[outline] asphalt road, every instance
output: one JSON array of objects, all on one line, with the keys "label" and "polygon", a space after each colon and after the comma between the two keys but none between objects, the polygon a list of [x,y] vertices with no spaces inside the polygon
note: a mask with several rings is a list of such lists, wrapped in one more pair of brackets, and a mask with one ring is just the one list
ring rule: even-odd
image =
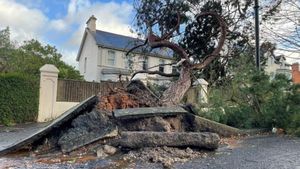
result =
[{"label": "asphalt road", "polygon": [[253,137],[247,139],[241,143],[240,147],[233,149],[226,149],[220,150],[213,155],[207,158],[203,159],[198,159],[188,162],[184,164],[176,164],[174,168],[190,168],[213,169],[300,169],[300,139],[284,137],[274,136],[263,136],[259,137]]},{"label": "asphalt road", "polygon": [[[183,169],[189,168],[190,169],[300,169],[300,138],[293,138],[289,137],[266,135],[268,136],[260,136],[250,137],[244,140],[241,140],[239,145],[234,148],[222,147],[215,152],[209,153],[208,157],[196,159],[183,163],[175,163],[172,168]],[[161,164],[146,163],[142,162],[137,162],[121,164],[119,162],[111,160],[100,160],[100,159],[79,164],[74,163],[72,164],[68,163],[60,164],[48,164],[38,163],[34,157],[0,157],[0,168],[8,168],[12,169],[17,168],[48,168],[52,169],[59,168],[87,168],[139,168],[143,169],[146,168],[150,169],[163,168]]]},{"label": "asphalt road", "polygon": [[47,123],[30,123],[26,124],[21,124],[11,127],[0,126],[0,151],[17,143],[21,140],[30,136],[37,132],[49,124]]}]

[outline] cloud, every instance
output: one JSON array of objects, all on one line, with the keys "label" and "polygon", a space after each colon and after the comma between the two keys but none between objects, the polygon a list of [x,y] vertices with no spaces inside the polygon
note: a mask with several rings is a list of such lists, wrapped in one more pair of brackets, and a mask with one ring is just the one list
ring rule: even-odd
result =
[{"label": "cloud", "polygon": [[85,27],[86,22],[91,15],[93,15],[98,18],[97,23],[97,29],[98,29],[124,35],[129,35],[134,36],[130,31],[130,24],[131,20],[129,19],[132,14],[132,9],[133,9],[132,5],[125,2],[121,3],[112,2],[104,3],[99,3],[99,2],[92,4],[88,1],[78,0],[80,1],[72,0],[69,5],[68,12],[67,16],[65,17],[63,21],[67,26],[70,29],[73,25],[77,25],[77,28],[68,42],[67,45],[76,46],[80,45],[81,38]]},{"label": "cloud", "polygon": [[71,0],[68,6],[68,15],[72,16],[73,15],[77,13],[75,12],[81,11],[85,9],[90,7],[91,5],[90,1],[88,0]]},{"label": "cloud", "polygon": [[299,11],[300,1],[283,1],[279,9],[274,15],[270,16],[271,19],[266,20],[263,24],[261,28],[262,38],[278,44],[276,45],[282,48],[288,48],[289,44],[286,47],[287,41],[285,40],[283,41],[281,37],[283,37],[287,39],[291,38],[295,38],[295,36],[298,36],[296,30],[299,29]]},{"label": "cloud", "polygon": [[91,15],[97,16],[97,23],[96,25],[97,29],[114,33],[130,36],[136,36],[130,32],[130,23],[133,21],[130,19],[133,14],[133,8],[131,4],[125,2],[119,3],[114,2],[102,3],[99,2],[93,3],[87,0],[71,0],[68,6],[68,12],[66,16],[61,19],[51,21],[52,26],[55,26],[54,30],[55,29],[62,32],[73,29],[72,33],[67,41],[63,45],[62,43],[63,48],[74,49],[73,52],[69,51],[67,56],[64,56],[65,61],[69,62],[73,59],[75,60],[76,56],[83,34],[84,30],[86,26],[86,22]]},{"label": "cloud", "polygon": [[281,50],[276,50],[275,53],[277,55],[284,55],[286,58],[287,63],[291,63],[290,64],[297,62],[300,63],[300,52]]},{"label": "cloud", "polygon": [[64,22],[65,21],[61,19],[58,19],[50,21],[50,29],[52,29],[59,32],[63,32],[67,31],[68,27],[68,25]]},{"label": "cloud", "polygon": [[12,38],[15,39],[20,42],[20,41],[27,40],[33,38],[39,38],[43,34],[45,26],[48,21],[48,19],[40,10],[34,9],[30,9],[27,7],[12,0],[1,0],[0,3],[0,25],[2,25],[1,29],[3,29],[3,27],[9,26],[11,30],[12,34]]},{"label": "cloud", "polygon": [[94,15],[98,18],[97,23],[97,29],[125,35],[135,36],[130,31],[131,20],[133,13],[133,6],[127,2],[120,2],[115,1],[107,2],[92,2],[88,0],[70,0],[68,4],[64,7],[65,11],[65,14],[58,17],[53,17],[47,16],[53,7],[54,6],[47,6],[47,2],[39,0],[38,1],[32,0],[0,0],[0,29],[2,29],[9,25],[11,31],[12,39],[21,42],[25,40],[29,40],[33,38],[45,43],[55,46],[63,55],[63,60],[72,65],[77,66],[75,59],[76,57],[87,19],[92,15]]}]

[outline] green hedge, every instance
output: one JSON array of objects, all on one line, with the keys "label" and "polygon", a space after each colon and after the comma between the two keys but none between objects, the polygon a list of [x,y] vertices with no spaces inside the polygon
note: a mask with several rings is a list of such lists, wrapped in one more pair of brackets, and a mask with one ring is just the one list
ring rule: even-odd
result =
[{"label": "green hedge", "polygon": [[11,73],[1,74],[0,75],[0,124],[8,125],[16,123],[21,123],[28,122],[36,120],[38,111],[38,100],[39,82],[37,78],[30,76],[21,74]]}]

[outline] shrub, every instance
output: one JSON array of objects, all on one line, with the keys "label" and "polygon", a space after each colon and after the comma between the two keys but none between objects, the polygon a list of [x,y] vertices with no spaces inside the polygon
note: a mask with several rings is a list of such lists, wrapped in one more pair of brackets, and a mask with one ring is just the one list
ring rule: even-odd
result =
[{"label": "shrub", "polygon": [[39,84],[38,79],[27,75],[14,73],[8,73],[6,74],[0,74],[0,94],[1,92],[0,99],[0,124],[9,125],[15,123],[20,123],[33,121],[36,119],[38,111],[38,96]]},{"label": "shrub", "polygon": [[300,85],[296,85],[292,87],[290,93],[288,94],[287,105],[287,110],[290,114],[290,118],[287,121],[285,128],[287,128],[287,130],[289,134],[293,134],[299,137],[300,137],[300,99]]},{"label": "shrub", "polygon": [[[235,79],[232,83],[226,86],[211,89],[209,107],[211,111],[207,112],[200,112],[199,115],[232,126],[240,128],[269,128],[276,127],[285,129],[288,133],[300,136],[300,86],[292,85],[288,79],[285,76],[281,75],[276,76],[274,80],[269,80],[268,76],[262,73],[261,73],[244,76],[239,82],[239,79]],[[224,108],[225,112],[215,110],[220,107]]]}]

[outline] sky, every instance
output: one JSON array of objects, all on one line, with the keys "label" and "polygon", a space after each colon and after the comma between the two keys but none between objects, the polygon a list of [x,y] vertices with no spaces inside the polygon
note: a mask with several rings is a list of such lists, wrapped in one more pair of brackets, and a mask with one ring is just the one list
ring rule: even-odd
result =
[{"label": "sky", "polygon": [[[124,35],[131,36],[135,36],[130,30],[133,26],[133,20],[134,16],[133,9],[133,0],[0,0],[0,29],[3,29],[8,26],[10,27],[12,40],[19,42],[26,40],[36,39],[44,44],[49,44],[56,47],[63,56],[62,60],[78,68],[78,64],[76,61],[76,57],[87,21],[90,16],[93,15],[97,18],[97,29]],[[298,58],[296,59],[288,59],[291,63],[299,61],[299,53],[291,53],[284,51],[279,51],[278,54],[284,54],[292,58]],[[283,30],[282,25],[278,26],[279,30]]]},{"label": "sky", "polygon": [[124,35],[135,36],[129,31],[133,24],[134,15],[133,10],[132,0],[0,0],[0,29],[3,29],[8,26],[10,27],[12,40],[19,42],[23,42],[25,40],[36,39],[45,44],[49,44],[56,47],[63,56],[63,60],[72,65],[77,67],[76,57],[87,21],[90,16],[93,15],[97,18],[97,29],[98,29]]}]

